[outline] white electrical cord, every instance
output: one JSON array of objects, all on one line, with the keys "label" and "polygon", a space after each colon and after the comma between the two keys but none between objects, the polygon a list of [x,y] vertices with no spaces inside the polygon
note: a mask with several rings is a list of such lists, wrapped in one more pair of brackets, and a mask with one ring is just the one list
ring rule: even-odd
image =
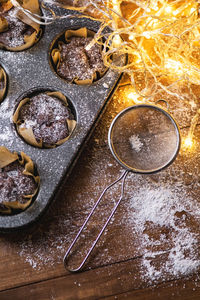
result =
[{"label": "white electrical cord", "polygon": [[[43,7],[48,10],[52,15],[51,17],[38,15],[38,14],[33,13],[27,9],[25,9],[19,4],[17,0],[11,0],[12,3],[14,7],[21,11],[28,17],[33,21],[41,25],[48,25],[52,23],[57,19],[66,18],[70,16],[61,16],[63,17],[57,16],[55,15],[54,11],[46,7]],[[43,2],[42,5],[44,6]]]}]

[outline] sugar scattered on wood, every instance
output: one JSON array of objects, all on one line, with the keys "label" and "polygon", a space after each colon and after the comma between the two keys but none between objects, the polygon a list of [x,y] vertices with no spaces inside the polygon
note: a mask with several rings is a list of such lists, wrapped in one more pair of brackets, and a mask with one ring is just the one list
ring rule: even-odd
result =
[{"label": "sugar scattered on wood", "polygon": [[[132,174],[127,178],[125,189],[125,198],[121,205],[124,211],[122,219],[116,224],[115,216],[111,223],[113,225],[120,226],[129,231],[129,236],[130,250],[132,241],[138,243],[138,251],[143,257],[139,259],[140,265],[140,275],[141,280],[149,283],[192,274],[198,270],[200,266],[200,259],[198,251],[199,243],[199,237],[197,232],[193,228],[189,226],[191,219],[193,224],[198,224],[200,216],[200,203],[188,193],[181,178],[174,183],[174,178],[170,178],[166,182],[167,170],[162,172],[159,183],[153,183],[149,176],[144,176]],[[71,218],[76,219],[75,215],[71,216],[63,214],[55,216],[50,228],[34,241],[34,237],[29,240],[25,240],[19,243],[19,255],[36,270],[42,270],[47,263],[52,266],[62,263],[63,256],[70,243],[77,232],[78,228],[81,224],[74,223]],[[93,186],[97,186],[97,197],[101,190],[99,178],[103,181],[108,177],[103,170],[111,166],[105,166],[103,161],[97,166],[94,167],[90,156],[88,159],[89,163],[87,167],[93,175],[88,179]],[[98,260],[102,259],[108,263],[113,259],[110,255],[105,241],[103,246],[104,250]],[[89,203],[84,203],[85,215],[86,217],[92,205],[96,199],[91,197]],[[90,198],[85,191],[77,194],[77,199]],[[100,152],[96,151],[94,154],[94,164]],[[111,167],[116,168],[117,164],[113,160]],[[111,197],[116,194],[116,190],[110,192]],[[175,178],[178,173],[177,169],[173,169],[175,173]],[[100,217],[104,217],[103,212]],[[105,236],[108,234],[106,230]]]},{"label": "sugar scattered on wood", "polygon": [[[165,276],[170,275],[176,276],[181,275],[188,275],[197,270],[200,266],[200,258],[198,252],[198,247],[199,243],[198,238],[198,234],[193,232],[186,224],[188,219],[192,217],[196,220],[198,220],[200,216],[200,204],[193,199],[182,190],[183,187],[177,185],[168,187],[160,186],[155,189],[152,189],[148,187],[143,187],[130,199],[129,206],[129,217],[128,219],[140,237],[142,249],[144,254],[141,262],[142,272],[142,277],[151,281],[160,279],[165,273]],[[166,255],[166,259],[162,266],[156,267],[154,264],[158,255]],[[168,251],[157,251],[158,247],[162,247],[163,244],[168,245]],[[150,233],[158,228],[162,234],[154,236]]]},{"label": "sugar scattered on wood", "polygon": [[[188,169],[186,173],[184,165],[176,162],[169,168],[161,172],[154,182],[154,177],[131,174],[126,181],[124,201],[120,204],[120,208],[123,212],[123,216],[118,224],[116,216],[112,219],[111,226],[119,226],[123,232],[129,232],[129,256],[132,250],[132,258],[141,255],[142,259],[137,259],[140,263],[140,274],[135,274],[141,278],[141,282],[164,281],[171,278],[190,275],[200,269],[200,259],[198,250],[199,246],[199,236],[200,202],[196,200],[198,198],[191,184],[188,190],[184,180],[189,174]],[[39,228],[36,233],[29,237],[22,238],[18,241],[17,250],[19,256],[36,271],[41,271],[45,270],[47,263],[49,268],[53,268],[62,263],[64,253],[81,225],[75,221],[79,211],[74,211],[70,207],[64,208],[58,203],[60,207],[56,213],[50,213],[51,220],[48,227]],[[81,207],[84,211],[86,217],[91,207],[94,203],[96,199],[94,195],[98,196],[104,187],[102,183],[115,180],[112,174],[112,170],[120,169],[110,153],[106,146],[104,151],[89,151],[90,156],[86,155],[82,157],[85,166],[83,171],[87,172],[87,185],[95,186],[95,194],[89,196],[89,192],[83,189],[79,192],[75,192],[76,199],[66,199],[66,203],[72,201],[76,201],[77,205],[81,202]],[[98,258],[100,262],[108,263],[114,260],[120,260],[124,254],[123,250],[118,249],[118,257],[113,258],[107,243],[108,232],[106,229],[102,255]],[[192,175],[192,181],[199,190],[199,164],[192,167],[194,159],[190,157],[185,162],[190,168]],[[107,128],[103,125],[99,135],[95,136],[102,142],[102,136],[105,137],[107,133]],[[109,193],[115,202],[116,191],[115,190]],[[110,115],[104,124],[110,125]],[[198,159],[197,155],[194,161],[196,162]],[[133,265],[137,260],[132,260]],[[77,171],[77,176],[81,175]],[[134,247],[137,243],[138,248]],[[134,276],[133,272],[130,276]]]}]

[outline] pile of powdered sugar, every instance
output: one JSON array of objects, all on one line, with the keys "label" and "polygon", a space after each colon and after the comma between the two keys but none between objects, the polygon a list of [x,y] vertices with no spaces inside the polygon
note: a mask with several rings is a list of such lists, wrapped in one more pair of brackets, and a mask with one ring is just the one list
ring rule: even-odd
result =
[{"label": "pile of powdered sugar", "polygon": [[[198,223],[200,218],[200,204],[189,195],[184,188],[183,183],[179,182],[172,184],[169,181],[169,184],[162,184],[154,187],[147,185],[142,187],[131,196],[127,204],[128,208],[128,224],[134,228],[138,240],[140,240],[141,250],[143,254],[141,261],[141,276],[144,280],[151,281],[156,281],[165,278],[175,277],[192,274],[200,268],[199,241]],[[193,229],[189,224],[194,224]],[[162,263],[159,263],[160,257]]]},{"label": "pile of powdered sugar", "polygon": [[141,149],[143,145],[143,144],[138,135],[132,135],[129,139],[129,141],[133,150],[136,150],[134,151],[139,152]]}]

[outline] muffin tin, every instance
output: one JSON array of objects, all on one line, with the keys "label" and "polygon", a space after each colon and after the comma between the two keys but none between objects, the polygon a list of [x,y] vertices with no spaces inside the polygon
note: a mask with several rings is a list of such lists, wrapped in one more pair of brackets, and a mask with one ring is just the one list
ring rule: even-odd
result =
[{"label": "muffin tin", "polygon": [[[60,78],[53,70],[50,64],[50,51],[51,45],[57,36],[67,29],[77,29],[82,27],[86,27],[91,30],[97,31],[101,23],[88,17],[75,15],[44,27],[43,35],[38,43],[33,46],[29,49],[22,52],[12,52],[0,50],[0,61],[8,76],[8,88],[6,97],[0,104],[0,145],[7,147],[10,151],[25,152],[33,161],[36,165],[41,180],[39,192],[33,203],[24,211],[18,214],[6,216],[0,215],[0,231],[6,231],[23,228],[37,220],[47,208],[54,196],[65,174],[69,175],[71,169],[77,159],[82,147],[86,141],[109,100],[111,94],[120,79],[120,73],[109,69],[102,78],[90,85],[81,85],[71,84]],[[77,123],[76,127],[68,141],[58,147],[51,149],[40,149],[27,144],[18,135],[12,120],[13,113],[19,101],[29,95],[39,91],[59,91],[66,96],[75,115]],[[126,57],[122,56],[117,59],[120,65],[126,64]],[[59,8],[58,14],[64,13]]]},{"label": "muffin tin", "polygon": [[1,65],[0,63],[0,104],[1,102],[4,98],[5,98],[7,89],[7,77],[6,73],[4,69]]}]

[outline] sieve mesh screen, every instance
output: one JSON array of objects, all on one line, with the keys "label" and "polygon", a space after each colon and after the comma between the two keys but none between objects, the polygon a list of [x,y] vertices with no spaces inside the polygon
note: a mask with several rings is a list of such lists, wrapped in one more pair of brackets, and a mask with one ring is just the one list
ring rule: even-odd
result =
[{"label": "sieve mesh screen", "polygon": [[172,162],[179,150],[179,131],[175,122],[171,116],[164,110],[152,105],[137,105],[128,108],[118,115],[114,120],[111,126],[109,134],[109,144],[112,152],[116,159],[125,167],[135,172],[146,173],[155,172],[165,167]]}]

